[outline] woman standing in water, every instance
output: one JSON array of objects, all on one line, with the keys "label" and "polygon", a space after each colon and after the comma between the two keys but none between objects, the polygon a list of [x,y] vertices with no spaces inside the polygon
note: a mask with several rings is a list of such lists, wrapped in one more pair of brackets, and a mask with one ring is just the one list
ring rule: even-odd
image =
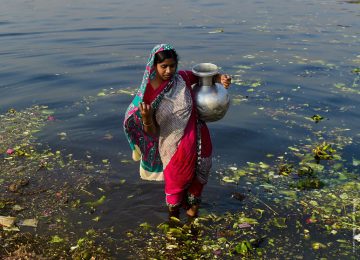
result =
[{"label": "woman standing in water", "polygon": [[[124,129],[133,152],[133,160],[140,160],[140,177],[147,180],[165,181],[166,202],[169,209],[169,217],[179,218],[180,206],[185,207],[189,218],[197,217],[203,187],[207,182],[212,160],[211,156],[212,150],[211,140],[207,126],[198,117],[191,85],[198,82],[198,78],[189,71],[177,71],[178,63],[178,56],[173,47],[167,44],[161,44],[154,47],[150,54],[146,67],[142,82],[135,97],[125,113]],[[223,84],[225,88],[229,87],[232,79],[227,75],[218,75],[217,80]]]}]

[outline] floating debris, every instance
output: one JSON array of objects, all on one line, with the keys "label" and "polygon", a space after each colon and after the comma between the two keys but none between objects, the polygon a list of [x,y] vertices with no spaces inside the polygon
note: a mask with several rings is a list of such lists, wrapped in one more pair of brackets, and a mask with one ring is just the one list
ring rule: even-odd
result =
[{"label": "floating debris", "polygon": [[36,227],[38,226],[38,220],[36,219],[25,219],[21,221],[17,224],[20,226]]},{"label": "floating debris", "polygon": [[0,226],[9,227],[13,226],[15,222],[16,218],[17,217],[5,216],[0,216]]},{"label": "floating debris", "polygon": [[310,118],[316,123],[317,123],[324,119],[325,118],[317,114],[315,115],[314,115]]},{"label": "floating debris", "polygon": [[360,242],[360,234],[358,234],[356,235],[352,238],[358,242]]},{"label": "floating debris", "polygon": [[[360,68],[356,68],[352,70],[352,73],[356,74],[360,74]],[[359,0],[359,2],[360,2],[360,1]]]},{"label": "floating debris", "polygon": [[221,29],[217,29],[213,31],[209,31],[208,33],[211,34],[223,33],[224,31],[224,29],[220,28]]}]

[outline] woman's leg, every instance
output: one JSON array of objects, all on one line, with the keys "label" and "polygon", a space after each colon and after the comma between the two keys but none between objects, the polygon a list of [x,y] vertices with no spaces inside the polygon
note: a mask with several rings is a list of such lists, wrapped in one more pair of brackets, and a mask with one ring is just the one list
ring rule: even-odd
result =
[{"label": "woman's leg", "polygon": [[180,215],[180,206],[174,206],[176,207],[170,206],[168,207],[169,211],[169,220],[170,220],[174,217],[178,219],[179,219]]},{"label": "woman's leg", "polygon": [[209,130],[204,122],[200,122],[198,126],[198,131],[200,135],[197,137],[201,140],[198,140],[200,156],[197,160],[197,165],[195,175],[188,189],[187,198],[187,202],[189,206],[187,213],[188,217],[193,219],[197,217],[198,215],[199,206],[201,201],[201,195],[204,187],[207,183],[212,163],[212,156],[211,158],[212,150],[212,145]]},{"label": "woman's leg", "polygon": [[178,218],[179,220],[180,208],[183,200],[184,194],[183,192],[179,192],[181,193],[173,194],[166,194],[166,203],[168,207],[169,211],[169,219],[170,221],[172,217]]},{"label": "woman's leg", "polygon": [[198,213],[199,205],[192,205],[186,212],[187,216],[190,218],[194,218],[198,217]]},{"label": "woman's leg", "polygon": [[201,183],[197,177],[195,175],[195,177],[188,190],[187,202],[189,206],[186,213],[189,217],[193,218],[198,216],[198,211],[201,200],[201,195],[205,184]]}]

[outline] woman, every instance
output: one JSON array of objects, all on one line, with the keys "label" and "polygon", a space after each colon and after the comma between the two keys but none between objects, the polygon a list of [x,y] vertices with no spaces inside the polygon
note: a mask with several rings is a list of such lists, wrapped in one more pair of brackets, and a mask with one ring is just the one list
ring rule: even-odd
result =
[{"label": "woman", "polygon": [[[173,47],[167,44],[161,44],[154,47],[150,54],[142,82],[135,97],[126,112],[124,123],[124,129],[133,152],[133,160],[140,160],[140,177],[149,180],[165,181],[166,202],[169,208],[169,217],[179,218],[179,212],[180,206],[185,206],[187,215],[192,218],[197,216],[202,190],[207,181],[211,166],[211,157],[212,147],[209,132],[205,123],[198,119],[191,86],[199,80],[189,71],[177,71],[178,57]],[[219,75],[218,80],[227,88],[230,84],[232,79],[227,75]]]}]

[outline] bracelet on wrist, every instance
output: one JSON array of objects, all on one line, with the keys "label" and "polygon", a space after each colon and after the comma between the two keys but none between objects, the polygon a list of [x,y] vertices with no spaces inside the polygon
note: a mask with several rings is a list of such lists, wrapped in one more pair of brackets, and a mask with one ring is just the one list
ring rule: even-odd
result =
[{"label": "bracelet on wrist", "polygon": [[147,123],[143,122],[141,123],[145,126],[149,126],[153,125],[153,122]]}]

